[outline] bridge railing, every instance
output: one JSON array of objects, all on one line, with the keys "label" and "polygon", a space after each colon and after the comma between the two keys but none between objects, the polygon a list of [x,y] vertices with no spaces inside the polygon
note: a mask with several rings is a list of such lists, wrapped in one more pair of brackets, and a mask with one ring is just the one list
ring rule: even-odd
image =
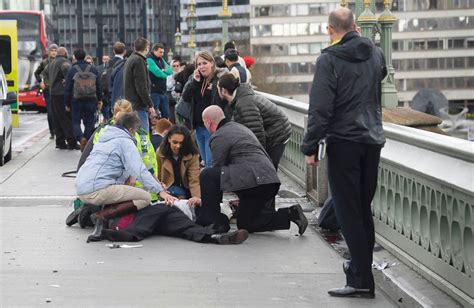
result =
[{"label": "bridge railing", "polygon": [[[383,246],[440,288],[465,305],[474,305],[474,143],[468,141],[384,122],[385,135],[387,140],[381,154],[377,190],[372,204],[377,240]],[[307,118],[308,104],[264,93],[260,93],[278,105],[288,116],[293,127],[293,132],[280,164],[283,171],[307,189],[308,196],[319,204],[323,203],[328,193],[326,165],[324,161],[317,168],[308,168],[304,162],[304,157],[299,148],[303,139],[305,123]]]}]

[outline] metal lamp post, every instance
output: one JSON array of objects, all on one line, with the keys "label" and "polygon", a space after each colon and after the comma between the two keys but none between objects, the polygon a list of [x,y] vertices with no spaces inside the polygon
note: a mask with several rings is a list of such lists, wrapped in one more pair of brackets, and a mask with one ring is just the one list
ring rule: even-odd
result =
[{"label": "metal lamp post", "polygon": [[224,44],[229,41],[229,35],[228,30],[229,24],[229,20],[232,16],[232,13],[228,7],[228,2],[227,0],[223,0],[222,3],[222,11],[220,11],[218,15],[222,20],[222,42],[221,46],[222,46],[226,45]]},{"label": "metal lamp post", "polygon": [[182,35],[179,29],[178,27],[174,36],[175,36],[175,50],[176,54],[181,55],[182,49]]},{"label": "metal lamp post", "polygon": [[186,21],[189,33],[189,36],[188,47],[191,51],[190,58],[190,60],[193,60],[194,56],[194,51],[197,45],[196,46],[195,35],[195,31],[197,22],[196,9],[196,5],[195,0],[189,0],[188,5],[188,13],[186,17]]}]

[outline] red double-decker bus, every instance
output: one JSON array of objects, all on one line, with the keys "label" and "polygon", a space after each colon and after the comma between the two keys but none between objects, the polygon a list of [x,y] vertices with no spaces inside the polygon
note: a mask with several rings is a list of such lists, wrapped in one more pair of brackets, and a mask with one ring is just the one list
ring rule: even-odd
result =
[{"label": "red double-decker bus", "polygon": [[22,11],[0,10],[0,20],[17,20],[18,46],[18,85],[20,106],[24,108],[35,106],[45,110],[46,104],[34,75],[34,72],[42,60],[43,57],[47,56],[48,50],[47,26],[43,12],[39,11]]}]

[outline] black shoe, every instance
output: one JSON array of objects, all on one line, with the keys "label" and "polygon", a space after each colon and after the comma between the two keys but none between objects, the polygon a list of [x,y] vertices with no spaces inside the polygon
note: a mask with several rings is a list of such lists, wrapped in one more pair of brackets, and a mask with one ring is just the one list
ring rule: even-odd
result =
[{"label": "black shoe", "polygon": [[346,274],[350,267],[350,265],[351,261],[349,260],[344,260],[343,263],[343,272]]},{"label": "black shoe", "polygon": [[329,296],[340,297],[347,297],[366,298],[373,298],[375,297],[374,290],[366,289],[358,289],[350,286],[346,286],[342,288],[335,288],[328,291]]},{"label": "black shoe", "polygon": [[229,232],[230,228],[230,225],[228,224],[219,224],[221,225],[212,224],[211,226],[214,231],[215,234],[223,234]]},{"label": "black shoe", "polygon": [[102,236],[102,232],[104,228],[104,226],[106,222],[104,219],[97,217],[96,216],[94,213],[92,216],[91,214],[91,218],[95,224],[94,230],[93,230],[92,234],[88,236],[87,241],[87,243],[91,242],[95,242],[100,241],[103,239]]},{"label": "black shoe", "polygon": [[79,150],[81,149],[79,144],[76,142],[71,144],[70,142],[67,146],[67,148],[70,150]]},{"label": "black shoe", "polygon": [[81,209],[77,209],[70,213],[66,219],[66,225],[70,227],[78,222],[78,218],[81,211]]},{"label": "black shoe", "polygon": [[247,230],[241,229],[236,231],[223,234],[215,234],[211,235],[211,240],[216,243],[219,244],[223,245],[232,244],[239,244],[243,242],[248,238],[249,234]]},{"label": "black shoe", "polygon": [[298,204],[294,205],[289,208],[289,215],[290,221],[291,221],[298,225],[299,229],[299,234],[302,235],[305,231],[308,225],[308,222],[306,217],[304,214],[302,207]]},{"label": "black shoe", "polygon": [[129,242],[133,242],[137,240],[129,233],[124,231],[120,231],[108,229],[103,229],[101,234],[101,238],[104,239],[115,242],[118,241]]},{"label": "black shoe", "polygon": [[64,150],[68,149],[68,145],[67,147],[66,143],[59,143],[61,144],[56,144],[56,149]]},{"label": "black shoe", "polygon": [[90,204],[84,204],[79,214],[78,219],[79,227],[84,228],[88,226],[94,226],[94,225],[90,217],[93,214],[100,210],[102,208],[99,206],[94,205]]}]

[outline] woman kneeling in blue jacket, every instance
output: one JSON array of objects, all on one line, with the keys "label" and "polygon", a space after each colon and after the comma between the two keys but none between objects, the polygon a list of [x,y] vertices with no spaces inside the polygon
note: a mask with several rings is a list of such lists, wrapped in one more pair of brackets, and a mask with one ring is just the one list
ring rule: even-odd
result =
[{"label": "woman kneeling in blue jacket", "polygon": [[[104,224],[108,219],[132,213],[144,208],[150,204],[151,196],[147,191],[158,194],[167,204],[173,204],[176,198],[168,194],[157,180],[151,174],[143,163],[136,145],[135,134],[140,125],[140,120],[135,113],[123,113],[117,120],[115,125],[110,125],[105,128],[86,161],[77,174],[75,186],[78,197],[83,202],[98,205],[104,205],[104,209],[90,216],[95,222],[94,232],[89,236],[87,241],[100,241]],[[133,186],[137,180],[141,182],[145,190]]]}]

